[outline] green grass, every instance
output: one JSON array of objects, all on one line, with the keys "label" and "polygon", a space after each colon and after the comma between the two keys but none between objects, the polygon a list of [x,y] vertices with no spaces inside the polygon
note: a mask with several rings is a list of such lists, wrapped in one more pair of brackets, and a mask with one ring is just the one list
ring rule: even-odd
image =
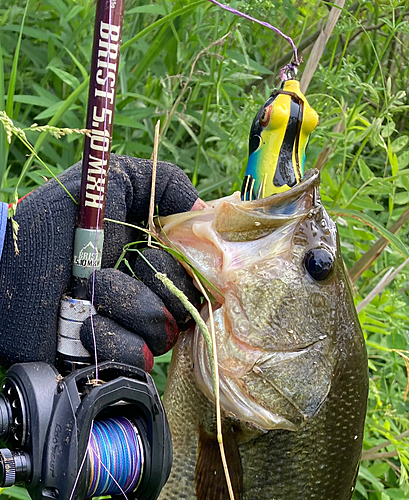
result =
[{"label": "green grass", "polygon": [[[273,33],[218,9],[206,1],[160,0],[151,3],[129,0],[126,5],[113,144],[113,152],[147,158],[151,156],[156,119],[168,124],[159,151],[160,159],[175,162],[190,175],[205,200],[218,197],[239,188],[246,164],[248,132],[255,113],[277,83],[278,61],[290,48]],[[391,244],[355,284],[355,302],[360,302],[389,270],[401,264],[408,253],[408,229],[405,225],[395,237],[387,231],[409,205],[409,121],[407,88],[409,48],[409,28],[406,1],[347,2],[307,92],[310,103],[320,115],[320,124],[314,134],[307,152],[307,168],[316,165],[323,148],[331,148],[322,170],[322,200],[337,220],[346,267],[351,268],[382,234],[391,240]],[[0,4],[0,106],[19,128],[28,128],[33,124],[84,128],[94,6],[92,0],[19,1]],[[408,402],[404,399],[408,378],[403,351],[408,350],[409,312],[409,273],[406,269],[359,314],[367,343],[370,367],[370,394],[364,445],[366,451],[387,440],[391,443],[381,452],[396,452],[396,456],[363,461],[354,500],[380,500],[409,498],[407,477],[409,450],[406,438],[398,441],[394,438],[409,428]],[[43,163],[33,156],[16,136],[8,147],[5,135],[0,124],[0,200],[13,201],[16,187],[20,197],[82,158],[83,136],[77,133],[58,139],[45,132],[26,131],[27,138]],[[329,11],[324,2],[273,0],[262,2],[238,0],[230,3],[256,17],[268,20],[292,36],[299,45],[312,36]],[[159,387],[164,387],[168,359],[154,368]],[[302,54],[306,62],[312,48],[310,44]],[[227,34],[226,42],[207,48]],[[202,51],[188,80],[196,56]]]}]

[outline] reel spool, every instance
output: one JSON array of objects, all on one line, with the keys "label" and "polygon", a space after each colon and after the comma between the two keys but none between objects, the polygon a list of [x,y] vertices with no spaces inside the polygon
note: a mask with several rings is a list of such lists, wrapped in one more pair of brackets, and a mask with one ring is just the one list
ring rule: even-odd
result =
[{"label": "reel spool", "polygon": [[126,495],[128,499],[156,500],[169,475],[172,461],[172,448],[170,432],[162,404],[150,375],[139,369],[113,362],[104,362],[99,367],[99,376],[104,382],[95,384],[95,367],[86,367],[62,379],[53,366],[42,363],[15,364],[6,374],[0,399],[0,439],[10,447],[0,450],[0,487],[23,483],[34,500],[56,498],[81,500],[103,495]]},{"label": "reel spool", "polygon": [[96,496],[115,495],[137,491],[139,485],[143,475],[145,455],[141,437],[135,424],[130,420],[124,417],[117,417],[94,422],[88,447],[88,456],[90,471],[90,480],[86,497],[91,498]]}]

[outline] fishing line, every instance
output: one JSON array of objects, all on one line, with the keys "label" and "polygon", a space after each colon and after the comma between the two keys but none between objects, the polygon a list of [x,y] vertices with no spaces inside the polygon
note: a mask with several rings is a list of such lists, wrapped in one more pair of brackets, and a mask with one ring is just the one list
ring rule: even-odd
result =
[{"label": "fishing line", "polygon": [[278,34],[286,40],[291,46],[293,50],[294,56],[293,60],[285,66],[280,70],[280,78],[284,81],[290,78],[291,73],[297,74],[297,69],[300,63],[298,57],[298,53],[297,48],[294,42],[290,36],[286,35],[280,30],[269,23],[264,21],[259,20],[253,17],[238,10],[221,3],[216,0],[208,0],[212,3],[234,14],[242,17],[246,19],[257,23],[272,30]]},{"label": "fishing line", "polygon": [[[125,492],[125,490],[124,492],[119,484],[108,470],[105,465],[101,462],[102,467],[105,469],[110,476],[114,482],[118,487],[120,489],[121,493],[125,500],[128,500],[128,498]],[[100,457],[94,452],[95,457],[100,461]]]},{"label": "fishing line", "polygon": [[87,452],[85,453],[80,466],[70,495],[69,500],[72,500],[73,496],[79,480],[80,476],[86,460],[88,454],[88,450],[90,445],[91,435],[91,433],[94,423],[93,421],[91,425],[91,430],[88,439]]},{"label": "fishing line", "polygon": [[128,419],[124,417],[116,417],[94,422],[91,433],[88,449],[90,476],[87,498],[96,496],[109,495],[116,495],[133,492],[138,488],[144,470],[144,451],[141,438],[135,425]]}]

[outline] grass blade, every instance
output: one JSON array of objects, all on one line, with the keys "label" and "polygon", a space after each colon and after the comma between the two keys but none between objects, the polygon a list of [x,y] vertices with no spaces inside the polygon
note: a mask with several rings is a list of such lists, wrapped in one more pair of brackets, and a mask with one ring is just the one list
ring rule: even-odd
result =
[{"label": "grass blade", "polygon": [[171,20],[177,17],[187,13],[193,10],[198,6],[206,2],[208,0],[199,0],[176,11],[175,11],[153,23],[149,26],[138,33],[133,37],[122,44],[121,50],[124,51],[137,41],[142,38],[155,29],[161,26]]},{"label": "grass blade", "polygon": [[352,218],[361,222],[367,225],[375,230],[381,234],[385,239],[389,241],[392,246],[402,254],[405,258],[409,258],[409,251],[407,247],[401,239],[387,229],[375,219],[363,212],[361,212],[351,209],[338,209],[328,210],[331,215],[337,215],[345,217]]}]

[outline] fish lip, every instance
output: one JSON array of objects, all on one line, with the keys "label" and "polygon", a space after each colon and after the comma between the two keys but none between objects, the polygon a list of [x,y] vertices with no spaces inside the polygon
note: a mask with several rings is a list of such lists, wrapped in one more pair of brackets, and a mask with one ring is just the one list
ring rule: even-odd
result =
[{"label": "fish lip", "polygon": [[296,200],[307,193],[308,191],[312,191],[312,198],[311,202],[312,206],[316,206],[321,203],[318,190],[320,182],[320,172],[316,169],[310,169],[305,175],[301,181],[289,190],[282,192],[273,194],[266,198],[257,199],[250,201],[242,201],[237,204],[245,204],[246,209],[266,208],[275,205],[285,204]]}]

